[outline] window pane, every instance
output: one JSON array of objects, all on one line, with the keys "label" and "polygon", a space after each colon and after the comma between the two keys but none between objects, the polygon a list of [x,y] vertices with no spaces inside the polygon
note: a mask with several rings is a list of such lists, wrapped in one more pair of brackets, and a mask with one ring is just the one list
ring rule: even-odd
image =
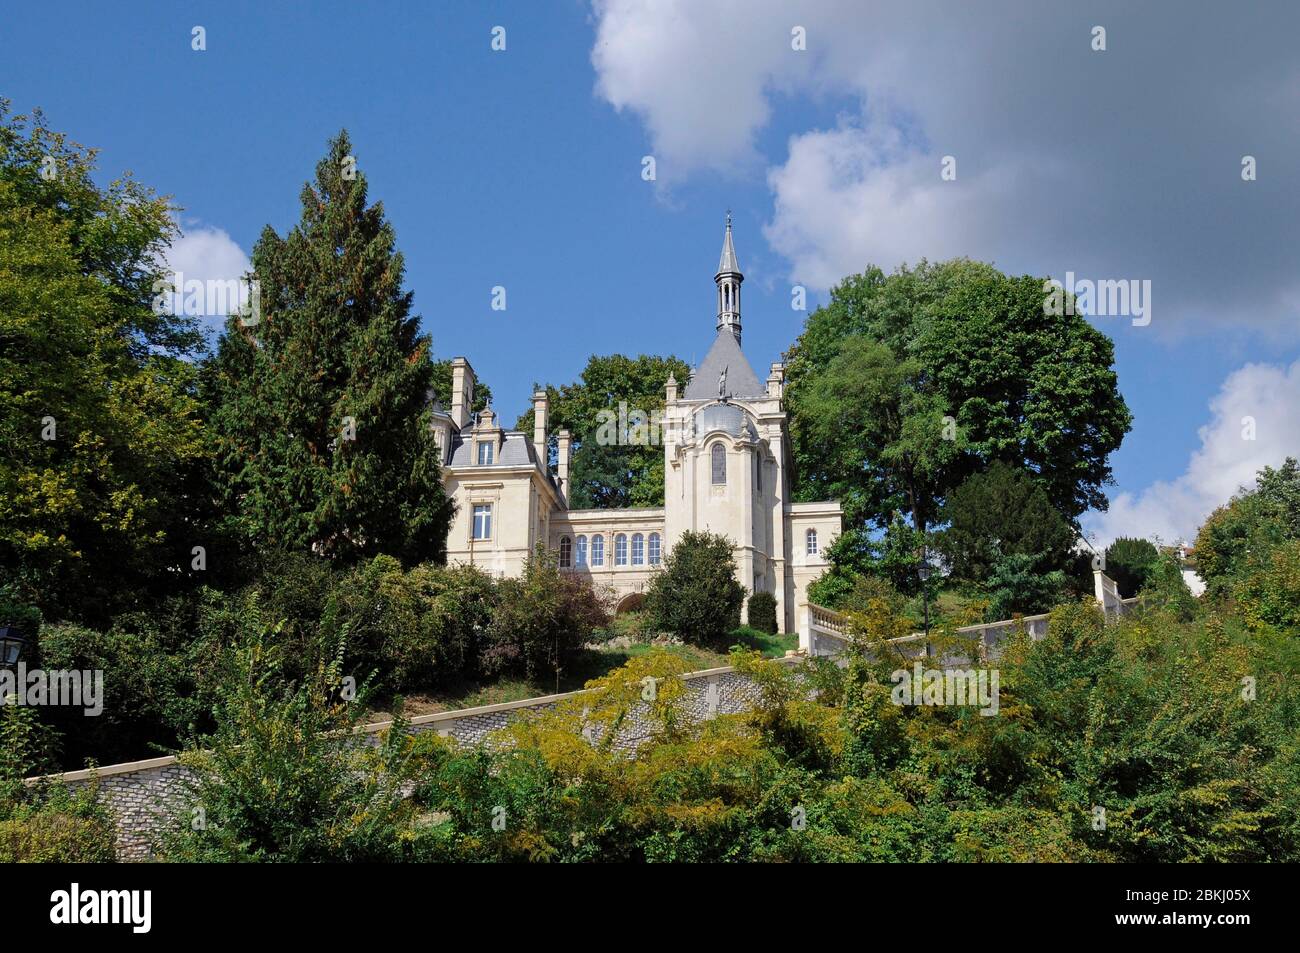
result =
[{"label": "window pane", "polygon": [[604,541],[602,535],[597,535],[592,538],[591,545],[591,561],[593,566],[603,566],[604,558]]},{"label": "window pane", "polygon": [[474,539],[489,539],[491,535],[491,504],[478,504],[473,506],[473,516],[472,533]]},{"label": "window pane", "polygon": [[572,543],[569,537],[565,536],[560,539],[559,556],[559,565],[563,568],[568,568],[571,564],[571,551]]},{"label": "window pane", "polygon": [[649,544],[648,559],[650,565],[655,565],[659,564],[661,555],[660,550],[661,542],[659,534],[653,532],[649,537],[648,546]]},{"label": "window pane", "polygon": [[806,538],[807,540],[806,553],[810,555],[814,555],[818,553],[818,544],[817,533],[815,529],[811,529],[807,531]]},{"label": "window pane", "polygon": [[726,460],[725,449],[721,443],[714,444],[711,452],[712,484],[717,485],[726,485]]},{"label": "window pane", "polygon": [[644,564],[644,540],[642,535],[638,533],[633,535],[632,540],[632,565],[640,565]]},{"label": "window pane", "polygon": [[493,462],[493,445],[489,442],[480,442],[477,444],[478,456],[478,465],[491,465]]},{"label": "window pane", "polygon": [[584,535],[579,535],[576,541],[576,565],[580,567],[585,566],[587,561],[587,537]]},{"label": "window pane", "polygon": [[628,556],[627,549],[627,536],[620,534],[616,537],[615,544],[615,565],[627,565]]}]

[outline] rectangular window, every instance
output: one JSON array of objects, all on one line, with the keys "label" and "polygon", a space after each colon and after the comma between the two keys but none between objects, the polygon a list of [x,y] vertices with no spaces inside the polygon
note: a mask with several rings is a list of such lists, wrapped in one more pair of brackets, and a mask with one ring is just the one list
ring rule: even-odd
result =
[{"label": "rectangular window", "polygon": [[475,504],[473,508],[473,540],[486,540],[491,538],[492,504]]},{"label": "rectangular window", "polygon": [[477,461],[478,465],[483,466],[493,465],[493,446],[491,442],[484,441],[477,444]]}]

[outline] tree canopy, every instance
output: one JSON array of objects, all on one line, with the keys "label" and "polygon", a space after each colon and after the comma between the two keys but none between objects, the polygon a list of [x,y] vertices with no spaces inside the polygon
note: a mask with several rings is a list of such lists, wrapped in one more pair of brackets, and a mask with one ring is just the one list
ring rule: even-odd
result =
[{"label": "tree canopy", "polygon": [[177,567],[190,564],[190,548],[201,541],[192,524],[197,511],[195,477],[208,451],[196,400],[194,368],[187,360],[202,343],[195,321],[153,309],[154,283],[165,279],[160,261],[174,230],[170,203],[127,176],[103,188],[94,182],[95,153],[48,129],[42,116],[10,116],[7,102],[0,101],[0,574],[49,616],[103,617],[132,606],[150,589],[175,584]]},{"label": "tree canopy", "polygon": [[[683,387],[691,374],[689,366],[679,358],[643,355],[633,358],[622,355],[592,356],[577,381],[559,386],[545,385],[550,403],[548,429],[552,435],[561,428],[569,428],[574,438],[569,501],[571,508],[603,508],[663,506],[664,482],[662,434],[652,426],[654,416],[665,408],[665,384],[671,374]],[[528,433],[532,432],[534,415],[531,408],[519,417],[516,428]]]},{"label": "tree canopy", "polygon": [[946,496],[968,476],[999,460],[1025,469],[1044,490],[1053,507],[1071,522],[1088,508],[1104,509],[1111,472],[1108,459],[1130,427],[1131,416],[1117,385],[1111,341],[1079,315],[1045,313],[1041,278],[1006,276],[989,265],[961,259],[901,269],[889,276],[873,267],[833,288],[830,303],[810,315],[799,338],[787,354],[791,424],[800,499],[840,498],[849,528],[886,526],[901,512],[922,532],[934,522]]}]

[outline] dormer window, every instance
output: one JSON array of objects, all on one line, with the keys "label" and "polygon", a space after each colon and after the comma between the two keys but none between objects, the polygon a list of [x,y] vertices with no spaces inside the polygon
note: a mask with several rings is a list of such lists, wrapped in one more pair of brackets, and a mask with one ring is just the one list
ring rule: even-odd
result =
[{"label": "dormer window", "polygon": [[477,444],[477,464],[480,466],[489,466],[493,464],[494,454],[494,449],[492,441],[479,441]]}]

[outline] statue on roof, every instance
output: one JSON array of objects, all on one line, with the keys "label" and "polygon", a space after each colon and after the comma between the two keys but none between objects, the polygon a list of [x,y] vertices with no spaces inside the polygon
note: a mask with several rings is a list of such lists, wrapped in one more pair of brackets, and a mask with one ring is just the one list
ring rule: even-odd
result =
[{"label": "statue on roof", "polygon": [[726,392],[727,366],[724,366],[719,376],[718,387],[718,399],[724,401],[725,401],[727,396]]}]

